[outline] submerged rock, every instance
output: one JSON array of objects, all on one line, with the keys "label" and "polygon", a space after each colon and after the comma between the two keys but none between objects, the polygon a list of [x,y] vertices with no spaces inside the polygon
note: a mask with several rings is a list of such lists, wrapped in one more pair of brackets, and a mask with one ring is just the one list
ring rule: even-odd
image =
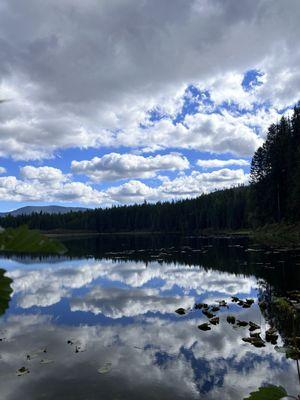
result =
[{"label": "submerged rock", "polygon": [[177,308],[179,309],[175,310],[176,313],[180,315],[182,315],[186,314],[186,310],[183,308]]}]

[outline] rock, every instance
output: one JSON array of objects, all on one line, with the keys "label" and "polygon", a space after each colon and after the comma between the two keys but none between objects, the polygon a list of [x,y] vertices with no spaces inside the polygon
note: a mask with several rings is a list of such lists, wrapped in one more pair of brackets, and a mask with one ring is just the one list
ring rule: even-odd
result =
[{"label": "rock", "polygon": [[235,296],[232,297],[232,302],[239,302],[239,298]]},{"label": "rock", "polygon": [[266,332],[265,334],[265,338],[267,342],[272,342],[270,343],[275,344],[277,343],[278,335],[275,328],[269,328]]},{"label": "rock", "polygon": [[209,323],[202,323],[204,324],[200,324],[198,327],[198,329],[205,331],[211,330],[211,327],[207,324]]},{"label": "rock", "polygon": [[203,308],[203,304],[201,303],[196,303],[194,307],[196,309],[202,309]]},{"label": "rock", "polygon": [[231,324],[234,324],[236,320],[237,319],[233,316],[229,315],[227,317],[227,322]]},{"label": "rock", "polygon": [[260,326],[250,321],[249,324],[250,328],[249,326],[249,331],[251,332],[255,330],[260,329]]},{"label": "rock", "polygon": [[255,339],[251,344],[256,347],[258,348],[265,347],[265,344],[263,340],[258,338],[252,338]]},{"label": "rock", "polygon": [[265,344],[263,340],[259,337],[245,337],[247,338],[242,338],[243,341],[247,343],[249,343],[254,346],[258,348],[263,347],[265,347]]},{"label": "rock", "polygon": [[182,315],[186,314],[186,310],[183,308],[177,308],[179,309],[175,310],[176,313],[180,315]]},{"label": "rock", "polygon": [[246,321],[237,320],[237,326],[242,327],[244,327],[248,325],[248,322]]},{"label": "rock", "polygon": [[243,302],[245,303],[241,306],[244,308],[249,308],[252,306],[246,302]]},{"label": "rock", "polygon": [[252,305],[254,303],[254,299],[246,299],[246,303],[250,305]]},{"label": "rock", "polygon": [[219,300],[219,306],[222,307],[226,307],[227,306],[227,302],[225,300],[221,300],[220,302]]},{"label": "rock", "polygon": [[271,334],[271,335],[276,333],[277,332],[276,328],[272,327],[270,327],[266,332],[266,334]]},{"label": "rock", "polygon": [[215,315],[207,310],[202,310],[202,313],[209,318],[209,319],[214,317]]},{"label": "rock", "polygon": [[220,310],[221,309],[217,306],[212,306],[211,310],[212,312],[216,312]]},{"label": "rock", "polygon": [[261,335],[261,332],[250,332],[250,337],[253,338],[258,338],[262,340],[262,339],[260,335]]},{"label": "rock", "polygon": [[214,317],[210,319],[210,323],[214,325],[215,325],[219,324],[219,317]]}]

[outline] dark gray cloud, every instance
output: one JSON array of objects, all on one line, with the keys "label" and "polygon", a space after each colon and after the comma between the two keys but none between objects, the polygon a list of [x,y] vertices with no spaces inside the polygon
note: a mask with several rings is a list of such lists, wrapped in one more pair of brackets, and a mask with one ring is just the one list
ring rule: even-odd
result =
[{"label": "dark gray cloud", "polygon": [[[266,74],[266,81],[255,95],[255,100],[261,101],[269,99],[281,107],[296,100],[299,95],[299,54],[298,47],[300,7],[298,0],[291,0],[287,3],[277,0],[237,1],[175,0],[149,1],[124,0],[48,1],[28,0],[22,3],[16,0],[2,0],[0,14],[0,51],[1,93],[14,99],[0,107],[0,155],[24,159],[48,157],[56,148],[98,146],[128,144],[123,135],[132,137],[129,145],[142,147],[152,145],[189,147],[189,137],[181,126],[176,129],[177,139],[170,144],[170,137],[161,141],[165,127],[160,125],[146,134],[138,128],[145,118],[147,109],[159,104],[172,113],[178,109],[185,86],[190,83],[206,86],[213,85],[214,80],[223,76],[223,91],[226,91],[226,73],[240,74],[250,68],[261,68]],[[236,154],[250,154],[258,144],[255,134],[245,124],[244,131],[240,136],[231,129],[227,114],[221,120],[225,133],[225,138],[215,134],[207,144],[204,138],[213,135],[201,118],[191,132],[200,138],[196,144],[198,150],[223,152],[232,150]],[[124,135],[114,134],[116,129],[123,129]]]}]

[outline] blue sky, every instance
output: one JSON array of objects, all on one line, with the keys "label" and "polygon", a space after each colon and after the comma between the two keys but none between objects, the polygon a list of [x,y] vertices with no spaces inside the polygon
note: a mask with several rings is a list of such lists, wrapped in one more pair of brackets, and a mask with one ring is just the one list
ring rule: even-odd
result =
[{"label": "blue sky", "polygon": [[27,0],[26,7],[15,0],[3,0],[0,16],[0,99],[8,100],[0,104],[0,212],[26,205],[54,204],[95,207],[192,197],[218,189],[248,183],[251,156],[263,142],[268,126],[290,111],[299,98],[300,73],[298,68],[300,55],[296,47],[299,35],[300,7],[298,1],[291,0],[287,9],[281,1],[260,0],[243,2],[243,8],[236,1],[164,0],[154,7],[151,1],[124,0],[115,2],[90,0],[70,4],[69,0],[45,1],[42,6],[37,0]]}]

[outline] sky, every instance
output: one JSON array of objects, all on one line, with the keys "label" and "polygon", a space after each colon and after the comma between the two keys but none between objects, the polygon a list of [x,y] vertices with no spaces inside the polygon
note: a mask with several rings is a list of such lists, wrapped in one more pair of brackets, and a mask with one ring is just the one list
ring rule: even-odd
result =
[{"label": "sky", "polygon": [[298,44],[300,31],[300,0],[84,0],[25,0],[0,0],[0,211],[7,211],[21,206],[55,204],[91,207],[108,207],[113,205],[161,201],[193,197],[219,189],[248,183],[250,163],[254,152],[263,143],[269,124],[278,122],[283,114],[288,115],[300,98],[300,49]]}]

